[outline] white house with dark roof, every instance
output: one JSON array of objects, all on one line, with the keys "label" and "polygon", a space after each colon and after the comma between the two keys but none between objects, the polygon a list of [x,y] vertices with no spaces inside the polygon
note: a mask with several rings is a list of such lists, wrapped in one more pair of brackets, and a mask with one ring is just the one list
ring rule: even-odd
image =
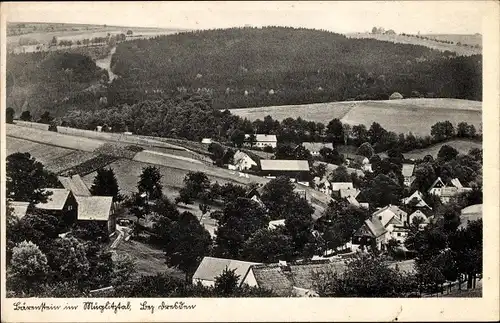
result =
[{"label": "white house with dark roof", "polygon": [[425,208],[432,209],[425,201],[421,192],[417,190],[416,191],[411,194],[411,195],[407,197],[402,199],[402,204],[407,205],[414,207],[421,208]]},{"label": "white house with dark roof", "polygon": [[[259,134],[255,134],[255,139],[254,146],[256,147],[263,148],[267,146],[274,148],[278,147],[277,146],[277,139],[276,135]],[[245,140],[247,145],[249,145],[250,134],[245,134]]]},{"label": "white house with dark roof", "polygon": [[332,143],[314,142],[303,142],[302,145],[305,149],[309,150],[312,156],[319,156],[320,154],[320,150],[324,148],[326,148],[333,149],[333,145]]},{"label": "white house with dark roof", "polygon": [[429,188],[428,193],[438,196],[441,200],[442,203],[447,203],[455,196],[462,193],[471,191],[473,188],[463,187],[459,180],[456,178],[450,180],[451,186],[446,185],[440,177],[438,177]]},{"label": "white house with dark roof", "polygon": [[372,215],[372,220],[375,218],[379,220],[385,229],[386,230],[385,239],[386,244],[392,237],[398,241],[406,239],[406,233],[404,232],[408,230],[404,228],[404,224],[407,219],[407,213],[396,206],[392,205],[389,205],[376,211]]},{"label": "white house with dark roof", "polygon": [[233,159],[233,163],[236,169],[240,171],[247,170],[251,169],[253,166],[257,166],[257,163],[247,154],[239,150],[234,154]]},{"label": "white house with dark roof", "polygon": [[423,221],[422,222],[419,226],[420,229],[422,229],[430,223],[428,218],[427,215],[420,210],[417,210],[407,216],[409,217],[408,218],[405,224],[407,226],[411,225],[415,219],[419,218]]},{"label": "white house with dark roof", "polygon": [[195,285],[200,283],[204,286],[214,286],[216,277],[220,276],[226,268],[229,270],[235,270],[235,274],[239,276],[238,286],[245,284],[251,287],[257,286],[253,273],[249,275],[250,267],[253,265],[258,265],[259,263],[243,261],[231,259],[208,257],[204,257],[194,274],[192,278],[192,283]]}]

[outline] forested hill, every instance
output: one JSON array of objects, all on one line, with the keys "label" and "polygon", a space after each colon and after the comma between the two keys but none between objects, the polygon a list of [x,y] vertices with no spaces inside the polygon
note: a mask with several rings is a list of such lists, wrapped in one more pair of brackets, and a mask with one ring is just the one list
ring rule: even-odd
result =
[{"label": "forested hill", "polygon": [[367,99],[387,99],[390,94],[397,91],[406,97],[412,96],[441,97],[481,100],[482,94],[481,56],[457,57],[451,52],[441,52],[421,46],[391,43],[370,39],[349,39],[342,35],[325,31],[279,27],[261,28],[238,28],[219,30],[198,31],[158,37],[147,40],[138,40],[119,44],[112,61],[112,71],[122,77],[109,88],[108,101],[110,105],[139,102],[148,93],[166,92],[181,88],[192,90],[203,88],[212,93],[214,108],[229,108]]}]

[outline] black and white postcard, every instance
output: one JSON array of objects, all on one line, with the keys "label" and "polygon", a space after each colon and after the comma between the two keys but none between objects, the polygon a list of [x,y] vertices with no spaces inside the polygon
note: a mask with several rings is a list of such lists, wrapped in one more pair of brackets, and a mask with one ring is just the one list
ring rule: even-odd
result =
[{"label": "black and white postcard", "polygon": [[2,4],[2,123],[1,128],[2,320],[7,322],[130,321],[341,321],[497,320],[499,313],[499,154],[499,3],[495,1],[299,1],[295,2],[193,1],[185,2],[10,2]]}]

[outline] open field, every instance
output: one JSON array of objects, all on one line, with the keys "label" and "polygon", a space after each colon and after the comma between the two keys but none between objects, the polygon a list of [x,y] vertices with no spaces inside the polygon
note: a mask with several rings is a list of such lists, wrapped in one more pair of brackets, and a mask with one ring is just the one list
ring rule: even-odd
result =
[{"label": "open field", "polygon": [[7,156],[11,154],[16,152],[29,153],[34,157],[45,165],[49,165],[60,159],[72,154],[75,150],[53,146],[45,145],[30,141],[21,139],[8,137],[6,140],[6,152]]},{"label": "open field", "polygon": [[419,135],[429,135],[431,126],[437,122],[448,120],[455,125],[463,121],[473,125],[478,129],[481,123],[482,115],[481,102],[476,101],[452,99],[404,99],[400,100],[366,101],[350,101],[303,105],[237,109],[232,109],[231,113],[250,120],[262,119],[268,115],[280,121],[289,116],[296,118],[300,117],[306,120],[320,122],[327,124],[332,118],[339,118],[343,122],[353,125],[364,124],[368,127],[374,122],[380,123],[385,129],[399,133],[412,132]]},{"label": "open field", "polygon": [[460,42],[463,44],[474,46],[479,44],[481,47],[482,39],[481,35],[420,35],[430,38],[455,42],[452,44],[438,42],[431,39],[423,39],[410,36],[382,34],[362,33],[351,33],[346,35],[348,38],[366,38],[397,43],[419,45],[442,51],[446,51],[447,50],[455,53],[460,56],[466,56],[482,54],[482,49],[468,46],[461,46],[456,43]]},{"label": "open field", "polygon": [[7,30],[7,44],[18,44],[20,38],[25,38],[35,40],[41,43],[48,43],[54,36],[61,40],[79,40],[87,38],[101,37],[105,37],[109,34],[125,34],[129,30],[133,31],[133,36],[141,35],[146,36],[169,34],[181,31],[180,29],[167,29],[159,28],[137,27],[116,26],[96,25],[72,24],[42,23],[9,23]]},{"label": "open field", "polygon": [[49,145],[56,145],[60,147],[91,152],[93,151],[105,143],[104,141],[100,140],[67,135],[54,132],[51,132],[34,128],[29,128],[11,124],[6,124],[6,132],[8,136]]},{"label": "open field", "polygon": [[334,102],[330,103],[321,103],[298,105],[275,106],[235,109],[230,109],[231,113],[250,120],[253,121],[257,119],[262,119],[268,115],[275,119],[280,121],[289,117],[295,118],[300,117],[306,120],[318,122],[325,122],[335,118],[341,118],[352,109],[353,102]]},{"label": "open field", "polygon": [[471,148],[477,148],[482,149],[482,143],[474,141],[457,139],[437,144],[424,149],[413,150],[413,151],[403,154],[405,158],[412,159],[420,159],[427,155],[432,155],[435,159],[440,149],[443,145],[448,145],[454,148],[461,154],[467,154]]},{"label": "open field", "polygon": [[135,260],[136,266],[136,275],[154,275],[157,273],[165,273],[172,277],[185,278],[185,274],[176,269],[168,267],[165,263],[165,254],[161,249],[157,249],[150,245],[138,241],[131,240],[127,241],[121,241],[115,250],[117,254],[130,256]]},{"label": "open field", "polygon": [[[134,135],[127,135],[120,133],[99,132],[90,130],[87,130],[58,126],[58,133],[43,131],[48,137],[52,134],[67,135],[72,136],[69,138],[77,138],[82,137],[83,139],[88,138],[91,140],[98,140],[101,144],[105,142],[125,144],[138,145],[146,149],[187,158],[196,158],[201,159],[201,157],[181,146],[166,142],[153,137]],[[48,130],[48,125],[39,123],[22,121],[16,120],[15,123],[11,128],[15,130],[12,134],[14,137],[16,132],[24,132],[28,134],[33,132],[35,134],[40,133],[35,130]],[[7,134],[11,135],[10,129]],[[25,131],[24,128],[30,128]]]}]

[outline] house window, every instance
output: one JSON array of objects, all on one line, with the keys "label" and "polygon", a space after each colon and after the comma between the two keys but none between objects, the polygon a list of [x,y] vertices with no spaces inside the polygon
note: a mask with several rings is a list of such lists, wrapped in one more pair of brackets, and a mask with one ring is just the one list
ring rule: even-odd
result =
[{"label": "house window", "polygon": [[69,205],[68,207],[68,211],[71,211],[73,209],[72,205]]},{"label": "house window", "polygon": [[382,220],[382,216],[379,216],[379,220]]},{"label": "house window", "polygon": [[397,235],[399,238],[401,235],[401,233],[398,232]]}]

